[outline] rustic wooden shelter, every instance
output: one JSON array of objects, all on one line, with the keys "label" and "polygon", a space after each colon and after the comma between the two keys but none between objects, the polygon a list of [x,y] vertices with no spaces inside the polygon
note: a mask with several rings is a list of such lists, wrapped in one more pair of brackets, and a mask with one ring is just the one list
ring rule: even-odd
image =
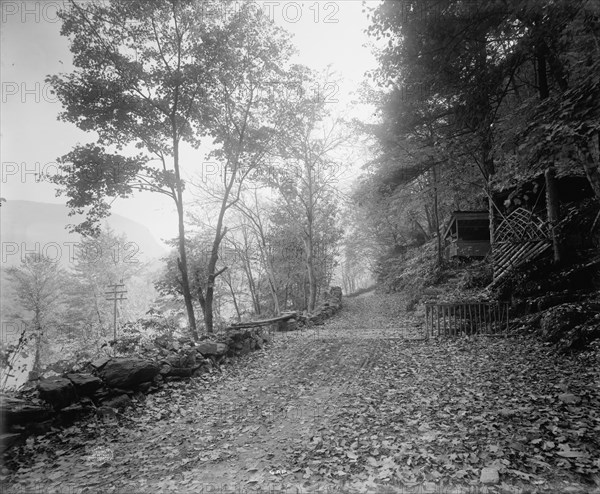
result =
[{"label": "rustic wooden shelter", "polygon": [[454,258],[483,258],[490,252],[489,214],[488,211],[455,211],[452,216],[444,233],[445,246],[445,254],[447,259]]}]

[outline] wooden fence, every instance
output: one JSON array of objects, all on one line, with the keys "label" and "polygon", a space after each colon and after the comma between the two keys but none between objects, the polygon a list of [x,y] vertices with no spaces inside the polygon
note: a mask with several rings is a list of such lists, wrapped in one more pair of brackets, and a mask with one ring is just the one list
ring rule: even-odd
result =
[{"label": "wooden fence", "polygon": [[463,334],[482,334],[507,335],[509,324],[509,303],[465,301],[467,302],[449,302],[445,303],[435,302],[429,302],[425,303],[426,337],[433,336],[457,336]]}]

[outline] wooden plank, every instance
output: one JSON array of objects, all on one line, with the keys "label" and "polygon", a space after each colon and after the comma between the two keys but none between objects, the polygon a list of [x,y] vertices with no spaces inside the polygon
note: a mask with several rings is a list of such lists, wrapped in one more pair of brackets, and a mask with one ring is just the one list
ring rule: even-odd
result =
[{"label": "wooden plank", "polygon": [[500,279],[506,275],[506,274],[511,268],[519,266],[528,261],[532,260],[540,255],[552,246],[548,240],[537,240],[539,241],[529,242],[524,246],[521,247],[510,261],[504,261],[499,265],[495,265],[495,278],[493,283],[496,283]]},{"label": "wooden plank", "polygon": [[286,321],[297,318],[297,312],[292,313],[283,315],[275,318],[257,321],[253,321],[244,323],[235,323],[231,325],[228,329],[237,329],[250,328],[260,326],[264,326],[272,324],[281,321]]}]

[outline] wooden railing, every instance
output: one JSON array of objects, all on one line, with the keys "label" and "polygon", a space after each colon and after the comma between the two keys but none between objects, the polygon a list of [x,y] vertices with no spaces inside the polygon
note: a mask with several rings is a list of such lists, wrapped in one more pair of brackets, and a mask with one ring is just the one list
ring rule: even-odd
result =
[{"label": "wooden railing", "polygon": [[226,329],[231,330],[249,328],[269,326],[277,325],[277,331],[283,331],[287,330],[287,324],[290,319],[297,319],[297,312],[287,312],[277,317],[269,319],[263,320],[246,322],[242,323],[235,323]]},{"label": "wooden railing", "polygon": [[509,324],[509,303],[499,302],[461,301],[463,302],[429,302],[425,303],[426,336],[457,336],[463,334],[480,334],[507,335]]}]

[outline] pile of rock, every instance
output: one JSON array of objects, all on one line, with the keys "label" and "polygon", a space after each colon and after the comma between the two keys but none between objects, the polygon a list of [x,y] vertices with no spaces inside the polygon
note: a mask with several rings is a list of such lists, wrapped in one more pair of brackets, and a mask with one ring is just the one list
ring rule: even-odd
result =
[{"label": "pile of rock", "polygon": [[259,328],[232,331],[215,339],[207,338],[197,342],[188,339],[172,340],[161,336],[155,340],[153,349],[140,356],[105,357],[89,363],[85,367],[88,372],[67,372],[62,375],[45,378],[25,386],[26,391],[18,397],[3,396],[0,410],[5,426],[2,443],[5,450],[30,433],[38,434],[48,432],[52,426],[65,425],[94,410],[101,416],[111,408],[113,413],[132,404],[132,398],[141,399],[143,395],[158,389],[166,382],[185,379],[211,372],[222,364],[225,359],[247,354],[263,347],[270,338]]},{"label": "pile of rock", "polygon": [[308,325],[320,325],[324,324],[325,320],[331,317],[341,309],[342,305],[342,291],[340,287],[331,287],[329,291],[324,293],[318,306],[311,314],[303,314],[298,317],[299,322]]}]

